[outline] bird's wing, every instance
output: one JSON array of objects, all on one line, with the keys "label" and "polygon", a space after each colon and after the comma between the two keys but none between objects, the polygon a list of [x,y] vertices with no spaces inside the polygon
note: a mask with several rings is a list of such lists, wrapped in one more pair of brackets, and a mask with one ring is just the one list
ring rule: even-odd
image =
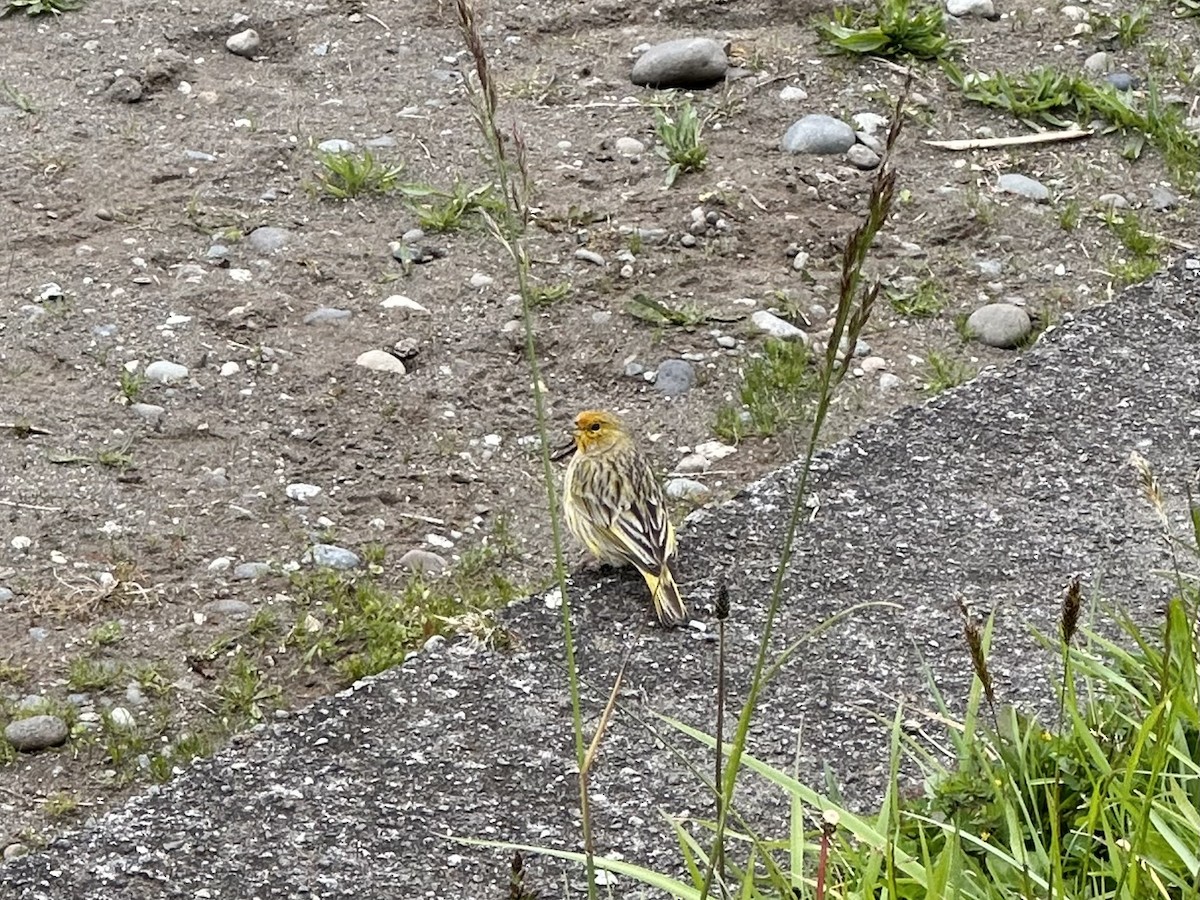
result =
[{"label": "bird's wing", "polygon": [[674,535],[661,490],[648,468],[616,506],[610,525],[612,535],[627,553],[630,561],[640,569],[656,573],[660,571],[674,550]]}]

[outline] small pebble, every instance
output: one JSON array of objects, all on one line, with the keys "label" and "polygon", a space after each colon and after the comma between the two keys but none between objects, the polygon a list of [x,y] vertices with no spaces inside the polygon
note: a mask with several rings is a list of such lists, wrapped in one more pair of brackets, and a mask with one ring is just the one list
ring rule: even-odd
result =
[{"label": "small pebble", "polygon": [[684,394],[695,384],[696,376],[695,370],[691,363],[681,359],[666,359],[659,365],[654,382],[655,389],[664,395],[672,397]]},{"label": "small pebble", "polygon": [[319,567],[341,570],[353,569],[360,565],[360,558],[350,550],[334,545],[318,543],[313,545],[311,549],[304,554],[303,562]]},{"label": "small pebble", "polygon": [[188,377],[189,371],[186,366],[165,360],[156,360],[145,367],[144,374],[145,378],[150,381],[166,384],[174,383]]},{"label": "small pebble", "polygon": [[688,500],[701,503],[711,496],[711,489],[696,480],[684,478],[673,478],[666,483],[665,492],[668,498],[675,500]]},{"label": "small pebble", "polygon": [[798,341],[807,344],[809,339],[807,333],[788,322],[765,310],[758,310],[751,315],[751,322],[764,333],[770,337],[782,340]]},{"label": "small pebble", "polygon": [[435,576],[444,573],[448,568],[448,562],[440,555],[423,549],[411,549],[400,558],[399,563],[400,568],[416,573]]},{"label": "small pebble", "polygon": [[352,311],[344,309],[327,307],[320,307],[305,316],[302,322],[306,325],[311,325],[340,322],[349,319],[352,315]]},{"label": "small pebble", "polygon": [[261,44],[261,38],[254,29],[247,29],[229,37],[226,42],[226,47],[231,53],[251,59]]},{"label": "small pebble", "polygon": [[403,362],[394,355],[383,350],[373,349],[360,354],[356,359],[356,365],[375,371],[394,373],[402,375],[406,374],[407,370]]}]

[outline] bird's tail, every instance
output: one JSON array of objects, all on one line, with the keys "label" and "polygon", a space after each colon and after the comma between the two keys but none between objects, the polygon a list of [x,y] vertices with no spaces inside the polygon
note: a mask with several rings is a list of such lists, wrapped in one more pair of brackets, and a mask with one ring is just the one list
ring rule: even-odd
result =
[{"label": "bird's tail", "polygon": [[688,613],[669,565],[665,565],[659,573],[643,573],[651,592],[657,617],[664,626],[671,627],[687,623]]}]

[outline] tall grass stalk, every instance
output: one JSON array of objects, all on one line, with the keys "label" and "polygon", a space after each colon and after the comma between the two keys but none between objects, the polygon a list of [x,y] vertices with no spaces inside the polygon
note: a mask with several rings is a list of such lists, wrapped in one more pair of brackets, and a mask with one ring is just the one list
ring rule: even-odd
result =
[{"label": "tall grass stalk", "polygon": [[[889,161],[900,132],[908,89],[907,84],[896,106],[887,138],[885,156],[872,183],[867,218],[847,240],[843,256],[838,305],[820,373],[817,405],[769,599],[767,617],[760,640],[749,690],[739,716],[719,790],[720,797],[713,845],[700,897],[707,900],[713,888],[717,861],[722,858],[729,809],[733,803],[750,727],[762,691],[765,686],[772,636],[782,600],[784,580],[793,555],[796,535],[805,507],[809,477],[818,442],[835,390],[848,370],[854,346],[867,322],[881,287],[877,282],[862,290],[863,268],[875,238],[884,225],[890,212],[895,190],[895,173]],[[844,337],[846,351],[838,353]]]},{"label": "tall grass stalk", "polygon": [[553,543],[555,579],[561,595],[561,613],[568,685],[571,705],[582,829],[589,900],[596,900],[598,895],[590,805],[587,783],[589,752],[584,730],[560,520],[557,481],[553,467],[534,323],[536,292],[531,280],[531,260],[523,237],[530,220],[531,182],[525,144],[519,128],[512,126],[513,159],[509,155],[498,120],[498,94],[487,57],[472,0],[455,0],[458,26],[475,65],[475,79],[466,80],[477,124],[489,149],[492,166],[498,181],[504,206],[499,219],[483,210],[489,231],[513,261],[521,300],[526,359],[534,404]]}]

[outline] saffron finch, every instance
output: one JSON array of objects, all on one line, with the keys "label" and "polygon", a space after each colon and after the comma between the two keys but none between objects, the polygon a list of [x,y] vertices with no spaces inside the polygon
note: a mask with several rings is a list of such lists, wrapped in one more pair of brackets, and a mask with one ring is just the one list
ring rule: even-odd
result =
[{"label": "saffron finch", "polygon": [[663,491],[652,470],[619,419],[606,411],[586,410],[576,416],[573,436],[575,449],[564,478],[564,505],[566,525],[579,541],[601,561],[634,565],[647,582],[659,621],[668,627],[686,622],[688,615],[671,568],[676,549],[675,531],[668,516]]}]

